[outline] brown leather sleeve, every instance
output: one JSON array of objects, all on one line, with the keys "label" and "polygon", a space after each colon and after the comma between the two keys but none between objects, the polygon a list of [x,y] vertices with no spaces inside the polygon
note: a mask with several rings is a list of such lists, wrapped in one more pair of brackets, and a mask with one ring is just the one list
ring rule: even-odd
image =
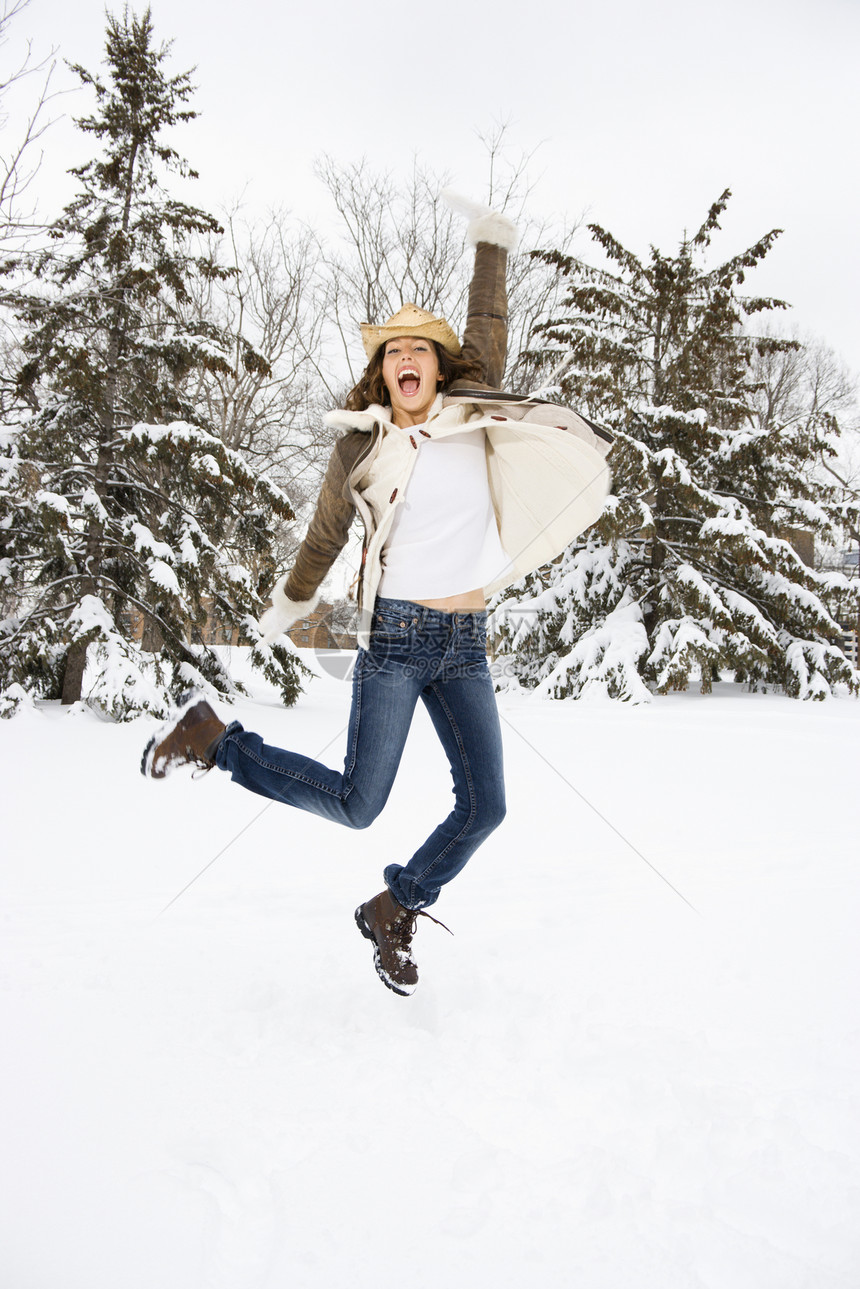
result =
[{"label": "brown leather sleeve", "polygon": [[500,388],[503,380],[507,349],[508,309],[506,282],[507,252],[503,247],[479,241],[475,254],[475,265],[470,289],[467,318],[462,344],[462,355],[475,363],[481,372],[480,381],[493,388]]},{"label": "brown leather sleeve", "polygon": [[293,601],[304,602],[312,598],[346,543],[355,510],[347,492],[346,483],[349,472],[368,441],[368,435],[356,432],[348,433],[336,442],[331,455],[313,517],[284,588],[287,596]]}]

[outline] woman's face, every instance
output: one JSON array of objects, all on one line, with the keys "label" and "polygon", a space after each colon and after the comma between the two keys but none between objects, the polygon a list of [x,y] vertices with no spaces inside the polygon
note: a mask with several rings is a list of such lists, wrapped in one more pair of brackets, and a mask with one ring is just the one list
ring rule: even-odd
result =
[{"label": "woman's face", "polygon": [[436,396],[441,376],[435,348],[430,340],[414,337],[402,337],[386,342],[382,368],[383,380],[390,398],[394,423],[401,427],[423,423]]}]

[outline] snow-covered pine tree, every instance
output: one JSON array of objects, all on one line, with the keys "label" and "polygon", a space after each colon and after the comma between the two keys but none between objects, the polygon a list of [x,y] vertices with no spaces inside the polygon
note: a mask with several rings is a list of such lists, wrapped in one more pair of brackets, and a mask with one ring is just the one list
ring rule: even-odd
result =
[{"label": "snow-covered pine tree", "polygon": [[562,399],[613,430],[617,440],[612,453],[613,491],[596,526],[557,560],[509,591],[495,609],[501,673],[550,697],[578,696],[592,689],[633,702],[698,681],[706,693],[722,668],[755,687],[775,684],[794,696],[821,698],[841,683],[856,687],[858,679],[838,647],[839,629],[827,607],[828,598],[848,588],[838,574],[817,572],[800,558],[791,539],[799,529],[832,541],[839,515],[833,494],[803,468],[811,455],[827,451],[828,424],[765,424],[753,414],[750,358],[755,349],[777,351],[793,343],[774,336],[755,337],[744,325],[749,316],[785,306],[779,300],[739,295],[745,276],[766,254],[779,232],[769,233],[749,249],[712,269],[705,266],[706,253],[730,196],[728,189],[711,208],[700,230],[669,257],[653,247],[644,263],[597,224],[589,228],[610,263],[601,269],[550,251],[535,254],[554,264],[568,285],[563,311],[539,325],[534,345],[547,369],[571,358],[560,380]]},{"label": "snow-covered pine tree", "polygon": [[[26,411],[5,431],[2,446],[2,566],[5,618],[0,627],[0,687],[15,700],[24,692],[75,702],[82,698],[121,719],[147,709],[158,713],[190,682],[229,692],[233,685],[215,651],[188,638],[210,613],[254,644],[253,660],[281,689],[285,703],[294,702],[304,669],[287,646],[263,647],[254,623],[272,578],[273,525],[294,517],[284,493],[251,471],[242,456],[209,431],[183,393],[196,369],[229,370],[238,340],[186,310],[193,281],[230,273],[199,250],[199,236],[220,231],[213,217],[170,196],[162,175],[195,176],[164,136],[171,128],[196,117],[187,104],[193,90],[188,73],[169,75],[165,67],[170,45],[156,45],[149,10],[139,18],[126,11],[121,19],[108,15],[104,80],[75,66],[74,71],[96,95],[97,111],[76,124],[103,145],[100,155],[72,171],[81,189],[50,229],[49,243],[16,268],[35,282],[13,294],[26,359],[17,383]],[[266,368],[266,358],[239,339],[240,360],[249,368]],[[134,639],[133,622],[143,623],[143,641]]]}]

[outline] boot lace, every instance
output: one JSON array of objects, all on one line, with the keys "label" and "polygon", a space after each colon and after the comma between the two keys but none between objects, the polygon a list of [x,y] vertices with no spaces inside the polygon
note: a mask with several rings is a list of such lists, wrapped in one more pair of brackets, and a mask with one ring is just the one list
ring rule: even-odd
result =
[{"label": "boot lace", "polygon": [[398,949],[408,955],[411,950],[411,942],[415,933],[417,917],[422,917],[426,918],[445,929],[450,935],[454,934],[449,927],[437,918],[422,910],[403,909],[404,916],[397,918],[391,928],[392,938],[396,940]]},{"label": "boot lace", "polygon": [[191,778],[196,780],[205,776],[214,766],[214,761],[206,758],[196,752],[191,747],[186,747],[184,753],[186,760],[191,763],[196,767],[192,772]]},{"label": "boot lace", "polygon": [[455,934],[451,930],[445,923],[426,912],[419,910],[417,912],[418,916],[425,917],[440,926],[453,936]]}]

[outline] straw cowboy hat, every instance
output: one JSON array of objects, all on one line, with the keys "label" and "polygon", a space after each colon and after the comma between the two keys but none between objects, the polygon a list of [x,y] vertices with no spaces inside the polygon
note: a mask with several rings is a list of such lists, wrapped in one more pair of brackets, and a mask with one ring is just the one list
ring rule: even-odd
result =
[{"label": "straw cowboy hat", "polygon": [[445,320],[437,317],[411,303],[406,303],[384,324],[377,326],[365,323],[360,326],[362,340],[369,360],[387,340],[403,337],[418,337],[438,342],[444,349],[455,356],[461,354],[461,345],[455,333]]}]

